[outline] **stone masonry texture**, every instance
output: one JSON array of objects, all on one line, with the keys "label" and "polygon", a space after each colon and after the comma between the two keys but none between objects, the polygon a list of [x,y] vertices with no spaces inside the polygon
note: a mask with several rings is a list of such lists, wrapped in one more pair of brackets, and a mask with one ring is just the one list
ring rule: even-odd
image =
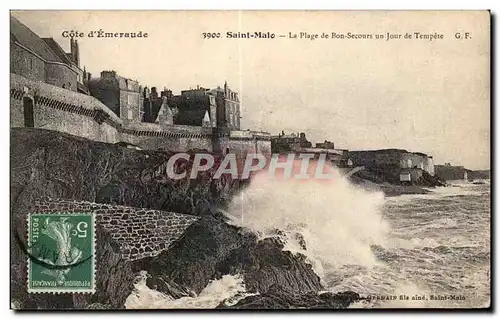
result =
[{"label": "stone masonry texture", "polygon": [[148,257],[153,257],[168,249],[170,245],[180,238],[189,226],[199,219],[199,217],[190,215],[149,209],[145,208],[138,208],[88,202],[71,201],[62,199],[44,199],[36,201],[32,211],[41,213],[60,212],[77,212],[79,213],[92,212],[96,214],[96,223],[100,225],[104,230],[110,233],[113,240],[118,244],[124,259],[132,261]]}]

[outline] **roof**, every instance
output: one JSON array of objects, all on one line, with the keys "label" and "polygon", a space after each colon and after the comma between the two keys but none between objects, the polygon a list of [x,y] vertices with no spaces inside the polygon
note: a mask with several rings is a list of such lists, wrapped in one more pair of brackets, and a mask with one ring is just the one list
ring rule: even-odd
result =
[{"label": "roof", "polygon": [[180,110],[176,117],[174,121],[175,124],[182,125],[186,125],[201,126],[202,124],[203,119],[205,115],[206,109],[199,109],[195,110]]},{"label": "roof", "polygon": [[411,153],[406,150],[402,149],[379,149],[377,150],[357,150],[349,151],[352,153]]},{"label": "roof", "polygon": [[302,148],[298,149],[298,151],[306,153],[322,153],[339,155],[343,155],[343,151],[339,150],[323,148]]},{"label": "roof", "polygon": [[52,62],[59,62],[64,63],[53,51],[47,43],[30,29],[14,17],[11,14],[10,19],[10,30],[11,40],[17,41],[19,43],[23,46],[34,52],[41,57],[46,60]]},{"label": "roof", "polygon": [[47,43],[47,44],[58,57],[67,64],[71,64],[71,61],[68,55],[56,41],[52,38],[43,38],[41,39]]}]

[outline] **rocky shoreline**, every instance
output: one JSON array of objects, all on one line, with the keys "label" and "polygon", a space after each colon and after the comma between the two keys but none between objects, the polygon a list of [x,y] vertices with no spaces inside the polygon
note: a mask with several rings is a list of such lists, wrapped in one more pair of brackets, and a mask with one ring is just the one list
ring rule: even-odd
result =
[{"label": "rocky shoreline", "polygon": [[[11,252],[11,272],[12,306],[17,309],[123,309],[127,298],[134,290],[134,281],[142,270],[148,272],[147,286],[176,299],[197,295],[212,281],[227,275],[242,275],[247,292],[251,294],[232,305],[220,304],[217,309],[251,309],[346,308],[361,297],[355,292],[349,291],[337,294],[325,293],[321,281],[303,255],[283,251],[284,243],[280,236],[259,239],[257,235],[245,229],[228,224],[219,209],[224,208],[234,195],[249,183],[238,181],[225,182],[211,178],[212,170],[203,173],[198,179],[173,181],[165,178],[162,168],[172,154],[131,149],[126,147],[96,142],[53,131],[24,128],[11,129],[11,240],[16,244],[16,238],[26,238],[26,212],[36,199],[43,197],[61,198],[170,211],[199,216],[199,220],[189,227],[183,236],[167,250],[156,256],[133,261],[125,261],[109,233],[98,227],[97,234],[97,291],[94,295],[70,294],[28,294],[26,287],[26,256],[18,244],[13,245]],[[396,185],[381,181],[371,181],[368,171],[351,177],[352,182],[368,190],[384,192],[387,197],[405,194],[423,194],[431,192],[423,187],[440,186],[439,181],[427,179],[423,185]]]},{"label": "rocky shoreline", "polygon": [[[145,270],[151,275],[146,284],[151,288],[177,298],[199,294],[211,280],[230,274],[243,276],[247,292],[257,294],[245,298],[230,306],[220,304],[219,309],[235,309],[344,308],[360,298],[354,291],[337,294],[323,293],[321,281],[303,255],[283,250],[284,244],[277,236],[261,239],[245,229],[229,225],[217,209],[224,206],[231,197],[246,185],[235,183],[224,183],[210,178],[211,171],[197,180],[170,181],[157,173],[171,154],[163,152],[147,152],[103,143],[99,143],[57,132],[37,129],[20,128],[11,130],[11,243],[11,282],[12,308],[20,309],[123,309],[128,296],[132,293],[134,281],[140,271]],[[35,200],[42,197],[60,198],[172,211],[199,216],[199,220],[189,227],[184,235],[166,251],[157,256],[134,261],[125,260],[110,235],[98,226],[97,233],[97,281],[95,294],[27,294],[27,257],[17,239],[26,237],[26,215]]]},{"label": "rocky shoreline", "polygon": [[[225,216],[217,209],[224,208],[234,195],[248,184],[237,181],[224,182],[210,178],[214,171],[206,171],[199,179],[172,181],[162,176],[162,167],[172,153],[143,151],[116,145],[95,142],[57,132],[37,129],[17,128],[11,130],[11,216],[12,242],[26,236],[26,212],[36,199],[43,197],[59,198],[171,211],[199,216],[199,220],[189,227],[182,237],[167,250],[156,256],[133,261],[124,260],[110,234],[98,226],[97,237],[97,292],[93,294],[28,294],[26,287],[26,257],[19,244],[14,244],[11,253],[11,272],[12,306],[17,309],[123,309],[127,298],[134,290],[134,281],[142,270],[148,272],[147,286],[176,299],[196,296],[212,281],[227,275],[242,275],[247,292],[252,294],[231,305],[221,303],[217,309],[285,309],[318,308],[332,309],[345,308],[361,298],[356,292],[349,291],[336,294],[326,293],[320,279],[304,256],[283,250],[285,244],[279,236],[261,239],[248,230],[228,224]],[[431,192],[423,187],[439,186],[438,181],[428,179],[425,185],[396,185],[381,181],[372,182],[365,171],[361,176],[351,176],[352,182],[368,190],[381,191],[387,196],[396,196],[404,194],[423,194]]]},{"label": "rocky shoreline", "polygon": [[230,306],[221,303],[218,309],[285,309],[299,307],[344,308],[354,301],[359,300],[359,295],[353,292],[338,294],[320,294],[323,289],[320,279],[306,261],[304,256],[299,254],[295,255],[288,251],[283,251],[284,244],[278,237],[271,237],[259,240],[256,235],[241,228],[229,225],[223,221],[210,217],[204,217],[189,229],[183,238],[176,243],[174,247],[158,256],[136,262],[134,266],[135,270],[147,270],[150,276],[147,281],[148,287],[177,298],[197,295],[206,287],[211,280],[220,278],[224,275],[239,275],[243,277],[247,293],[257,294],[249,296]]},{"label": "rocky shoreline", "polygon": [[[365,169],[350,176],[351,182],[369,191],[374,191],[383,192],[386,197],[391,197],[403,195],[415,195],[433,193],[428,189],[442,186],[446,186],[446,183],[440,180],[436,177],[432,176],[425,172],[420,180],[416,181],[409,185],[405,185],[399,184],[390,178],[384,178],[384,172],[378,171],[376,174],[369,169]],[[387,172],[387,176],[392,175]]]}]

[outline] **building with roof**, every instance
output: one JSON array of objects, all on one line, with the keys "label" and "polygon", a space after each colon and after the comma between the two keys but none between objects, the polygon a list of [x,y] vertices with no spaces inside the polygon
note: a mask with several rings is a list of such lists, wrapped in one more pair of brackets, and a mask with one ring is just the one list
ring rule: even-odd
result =
[{"label": "building with roof", "polygon": [[236,91],[233,91],[228,85],[225,81],[223,88],[219,87],[209,92],[216,97],[217,111],[217,126],[227,128],[231,130],[241,130],[241,120],[242,116],[239,95]]},{"label": "building with roof", "polygon": [[164,90],[160,92],[160,96],[158,96],[157,88],[155,87],[147,88],[149,87],[144,87],[142,92],[143,96],[142,117],[143,122],[151,123],[155,123],[159,121],[158,116],[159,114],[164,113],[169,117],[169,123],[173,125],[173,118],[175,114],[175,109],[169,106],[168,109],[165,104],[172,99],[173,95],[171,90],[168,90],[165,86]]},{"label": "building with roof", "polygon": [[216,96],[212,90],[198,86],[196,89],[183,90],[180,95],[175,95],[168,98],[168,105],[175,110],[174,123],[180,125],[202,126],[209,127],[218,127],[217,114],[217,107]]},{"label": "building with roof", "polygon": [[53,38],[42,38],[37,35],[13,16],[10,16],[10,72],[20,75],[28,79],[43,82],[73,91],[88,94],[87,83],[90,75],[80,68],[79,48],[77,40],[70,39],[70,52],[66,53]]},{"label": "building with roof", "polygon": [[441,179],[445,181],[449,181],[468,180],[468,170],[462,166],[453,166],[449,163],[445,163],[444,165],[435,165],[435,167],[436,175]]},{"label": "building with roof", "polygon": [[175,110],[174,123],[181,125],[189,125],[211,127],[216,127],[222,130],[240,130],[241,126],[241,108],[238,93],[230,89],[226,81],[223,88],[219,87],[212,89],[197,86],[197,88],[181,91],[181,95],[176,95],[168,97],[168,105]]},{"label": "building with roof", "polygon": [[121,145],[133,144],[143,149],[163,150],[182,152],[192,149],[205,150],[211,152],[233,152],[244,158],[248,152],[271,154],[270,136],[262,132],[240,131],[240,108],[238,94],[230,89],[227,84],[214,90],[199,88],[182,91],[180,95],[174,95],[166,88],[158,95],[156,88],[143,87],[135,80],[119,75],[115,70],[101,71],[99,78],[92,78],[90,74],[80,68],[79,44],[76,40],[70,38],[70,52],[65,52],[53,38],[41,38],[18,20],[11,16],[10,47],[11,62],[10,69],[10,122],[12,127],[32,127],[59,131],[93,140]]},{"label": "building with roof", "polygon": [[142,121],[144,112],[143,107],[144,99],[141,86],[139,85],[138,81],[118,75],[116,71],[102,71],[99,78],[93,78],[89,80],[88,85],[90,94],[98,99],[117,115],[125,121],[131,121],[133,122]]},{"label": "building with roof", "polygon": [[425,172],[432,176],[435,176],[433,157],[423,153],[416,152],[412,152],[402,149],[383,149],[379,150],[349,151],[348,158],[357,166],[363,166],[370,169],[375,170],[391,171],[398,174],[401,182],[405,182],[409,181],[408,178],[412,181],[418,180],[423,174]]},{"label": "building with roof", "polygon": [[274,152],[278,153],[287,152],[298,150],[304,148],[312,148],[312,142],[308,141],[304,132],[287,134],[283,131],[275,136],[271,137],[271,146]]}]

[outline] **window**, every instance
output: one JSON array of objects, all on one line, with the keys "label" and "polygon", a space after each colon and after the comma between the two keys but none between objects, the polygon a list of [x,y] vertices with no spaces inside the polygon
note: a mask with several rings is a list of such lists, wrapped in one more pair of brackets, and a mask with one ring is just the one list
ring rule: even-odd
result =
[{"label": "window", "polygon": [[29,58],[29,65],[30,69],[33,69],[33,59],[31,58]]},{"label": "window", "polygon": [[[139,103],[138,114],[138,118],[139,120],[143,120],[144,114],[145,113],[144,109],[144,105],[143,103]],[[161,108],[160,110],[162,110]]]},{"label": "window", "polygon": [[230,102],[229,105],[229,117],[230,123],[229,123],[231,126],[234,125],[234,113],[233,108],[234,110],[233,103]]},{"label": "window", "polygon": [[129,106],[136,105],[137,105],[138,96],[135,96],[135,94],[129,93],[127,97],[127,101]]}]

